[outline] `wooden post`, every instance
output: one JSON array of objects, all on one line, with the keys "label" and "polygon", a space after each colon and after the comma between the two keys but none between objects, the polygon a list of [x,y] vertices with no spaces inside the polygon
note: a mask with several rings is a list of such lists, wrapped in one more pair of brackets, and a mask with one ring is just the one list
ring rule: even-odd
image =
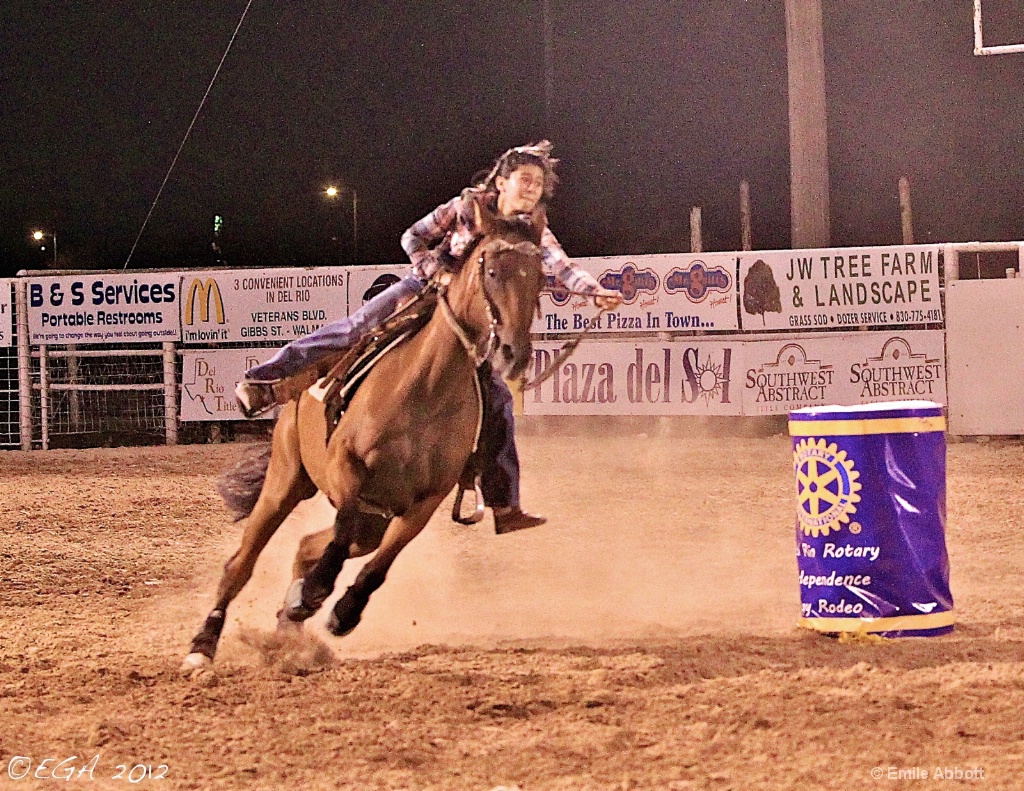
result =
[{"label": "wooden post", "polygon": [[901,218],[903,245],[910,245],[914,244],[913,220],[912,213],[910,188],[909,181],[906,176],[901,176],[899,180],[899,195]]},{"label": "wooden post", "polygon": [[[82,423],[81,392],[74,389],[68,390],[71,430],[75,433],[80,431]],[[66,359],[69,385],[77,385],[81,383],[79,367],[79,358],[74,353],[77,349],[77,344],[67,344],[65,348],[68,353]]]},{"label": "wooden post", "polygon": [[740,183],[740,207],[741,229],[741,250],[748,251],[752,249],[752,233],[749,182],[744,178]]},{"label": "wooden post", "polygon": [[702,252],[701,207],[692,207],[690,213],[690,250],[693,254]]},{"label": "wooden post", "polygon": [[830,243],[830,209],[822,13],[821,0],[785,0],[786,18],[790,135],[792,248],[828,247]]}]

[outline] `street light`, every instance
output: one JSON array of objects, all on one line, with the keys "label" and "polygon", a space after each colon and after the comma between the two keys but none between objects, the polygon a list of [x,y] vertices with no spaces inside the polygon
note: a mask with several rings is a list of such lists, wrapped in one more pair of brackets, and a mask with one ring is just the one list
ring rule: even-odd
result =
[{"label": "street light", "polygon": [[[352,216],[352,241],[353,247],[352,262],[356,263],[358,256],[358,199],[356,189],[350,189],[352,198],[351,202]],[[328,198],[335,199],[340,195],[341,191],[338,187],[332,185],[327,187],[323,192]]]},{"label": "street light", "polygon": [[[32,234],[33,239],[38,242],[45,242],[46,237],[50,236],[53,240],[54,265],[56,269],[57,259],[57,237],[55,233],[47,233],[41,230],[35,230]],[[45,244],[41,244],[39,248],[45,252]]]}]

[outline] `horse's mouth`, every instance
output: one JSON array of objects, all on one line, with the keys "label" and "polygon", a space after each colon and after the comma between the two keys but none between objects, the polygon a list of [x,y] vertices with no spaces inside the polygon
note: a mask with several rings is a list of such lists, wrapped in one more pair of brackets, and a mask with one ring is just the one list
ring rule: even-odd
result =
[{"label": "horse's mouth", "polygon": [[514,380],[520,378],[526,370],[531,359],[532,349],[529,344],[517,354],[510,344],[500,344],[496,355],[495,368],[507,379]]}]

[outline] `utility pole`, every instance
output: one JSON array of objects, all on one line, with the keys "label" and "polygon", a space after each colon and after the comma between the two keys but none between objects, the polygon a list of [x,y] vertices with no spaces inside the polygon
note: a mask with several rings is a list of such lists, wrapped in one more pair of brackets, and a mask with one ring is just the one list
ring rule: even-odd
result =
[{"label": "utility pole", "polygon": [[791,167],[791,215],[793,248],[826,247],[830,245],[830,210],[822,11],[821,0],[785,0],[786,17]]},{"label": "utility pole", "polygon": [[553,61],[553,19],[549,0],[542,0],[543,50],[544,80],[544,134],[550,137],[553,133],[552,127],[553,119],[554,66]]}]

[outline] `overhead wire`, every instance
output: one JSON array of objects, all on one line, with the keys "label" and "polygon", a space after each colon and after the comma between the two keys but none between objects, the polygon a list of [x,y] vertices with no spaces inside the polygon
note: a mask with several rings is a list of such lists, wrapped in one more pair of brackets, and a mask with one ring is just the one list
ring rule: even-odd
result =
[{"label": "overhead wire", "polygon": [[214,73],[179,146],[134,242],[122,269],[127,269],[142,236],[168,182],[172,172],[208,98],[234,42],[254,0],[248,0],[246,5]]}]

